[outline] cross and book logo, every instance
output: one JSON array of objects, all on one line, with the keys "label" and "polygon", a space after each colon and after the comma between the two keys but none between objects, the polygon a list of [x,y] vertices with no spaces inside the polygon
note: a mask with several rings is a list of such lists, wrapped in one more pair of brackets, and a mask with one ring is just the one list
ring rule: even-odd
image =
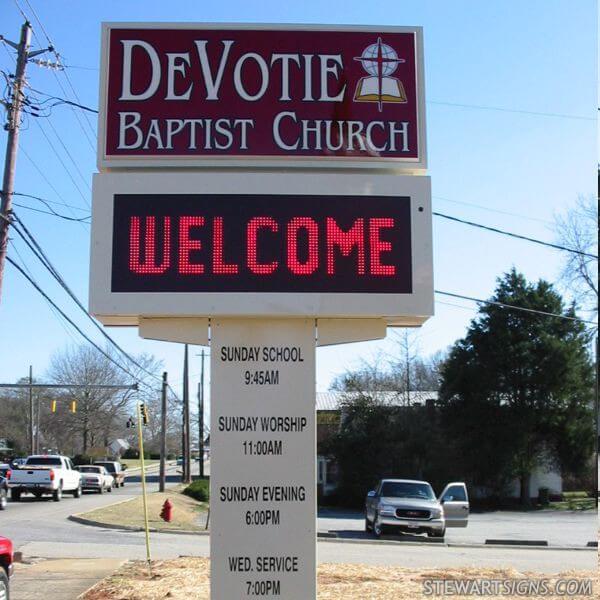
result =
[{"label": "cross and book logo", "polygon": [[407,103],[407,97],[402,82],[397,78],[391,76],[397,69],[399,64],[407,61],[399,57],[391,46],[382,42],[380,36],[376,42],[365,48],[361,56],[353,59],[360,62],[369,76],[360,78],[355,91],[354,102],[376,102],[380,113],[384,103]]}]

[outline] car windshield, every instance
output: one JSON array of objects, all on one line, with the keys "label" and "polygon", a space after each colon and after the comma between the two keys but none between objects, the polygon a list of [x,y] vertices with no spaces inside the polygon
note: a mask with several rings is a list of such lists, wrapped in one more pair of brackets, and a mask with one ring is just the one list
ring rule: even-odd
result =
[{"label": "car windshield", "polygon": [[61,459],[58,457],[32,457],[26,460],[25,466],[56,466],[61,467]]},{"label": "car windshield", "polygon": [[100,467],[86,466],[82,467],[79,467],[80,472],[86,473],[90,473],[99,474],[102,472],[102,468]]},{"label": "car windshield", "polygon": [[380,495],[384,497],[407,498],[417,498],[431,500],[436,498],[430,485],[426,483],[408,482],[393,482],[389,481],[383,483]]}]

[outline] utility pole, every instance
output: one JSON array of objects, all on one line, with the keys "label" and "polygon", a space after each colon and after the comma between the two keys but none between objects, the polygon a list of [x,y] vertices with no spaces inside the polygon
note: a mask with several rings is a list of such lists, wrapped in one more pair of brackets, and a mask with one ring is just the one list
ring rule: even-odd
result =
[{"label": "utility pole", "polygon": [[24,98],[25,74],[28,60],[53,48],[44,49],[30,52],[31,35],[32,31],[30,23],[26,21],[22,26],[20,40],[18,45],[0,35],[0,41],[14,48],[17,52],[16,68],[12,91],[11,101],[4,103],[7,110],[7,121],[4,127],[8,133],[0,206],[0,298],[1,298],[4,269],[8,243],[8,234],[12,209],[12,202],[18,149],[20,125]]},{"label": "utility pole", "polygon": [[201,354],[201,370],[198,394],[198,403],[199,401],[198,409],[199,413],[198,417],[199,423],[199,473],[200,479],[204,479],[204,361],[205,353],[203,348]]},{"label": "utility pole", "polygon": [[182,434],[183,448],[183,482],[187,483],[191,482],[191,464],[190,425],[189,383],[188,364],[188,344],[185,344],[184,351],[183,387],[183,430]]},{"label": "utility pole", "polygon": [[40,395],[38,392],[36,395],[36,406],[37,404],[36,413],[36,442],[35,453],[40,455],[40,436],[41,414],[41,400]]},{"label": "utility pole", "polygon": [[164,493],[166,485],[166,466],[167,444],[167,372],[163,372],[162,378],[161,401],[161,435],[160,458],[159,485],[159,491]]},{"label": "utility pole", "polygon": [[35,454],[36,450],[35,437],[35,417],[34,413],[33,392],[32,383],[33,385],[32,366],[31,364],[29,367],[29,401],[30,423],[30,453],[31,455]]}]

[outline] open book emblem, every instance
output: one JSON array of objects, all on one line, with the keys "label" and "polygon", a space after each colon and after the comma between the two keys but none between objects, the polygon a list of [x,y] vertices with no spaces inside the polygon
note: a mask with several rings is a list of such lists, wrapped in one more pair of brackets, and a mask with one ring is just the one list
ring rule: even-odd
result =
[{"label": "open book emblem", "polygon": [[403,59],[399,58],[395,50],[390,46],[382,42],[380,36],[375,43],[370,45],[365,49],[360,57],[355,57],[354,60],[360,61],[368,76],[360,79],[357,85],[353,101],[360,102],[377,102],[379,111],[382,112],[382,103],[407,103],[407,97],[402,82],[398,79],[390,76],[396,71],[398,64],[407,62]]}]

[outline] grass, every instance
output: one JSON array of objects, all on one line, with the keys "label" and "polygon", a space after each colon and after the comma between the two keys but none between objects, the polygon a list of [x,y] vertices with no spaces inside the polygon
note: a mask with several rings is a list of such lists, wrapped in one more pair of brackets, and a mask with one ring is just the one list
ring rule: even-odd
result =
[{"label": "grass", "polygon": [[[559,575],[546,575],[521,573],[513,569],[470,568],[414,569],[395,567],[380,567],[351,564],[321,564],[318,568],[318,600],[345,600],[359,598],[363,600],[417,600],[432,597],[424,594],[424,579],[442,580],[470,578],[502,579],[545,578],[552,584],[560,577],[591,578],[596,591],[600,585],[598,572],[571,572]],[[172,600],[209,600],[209,560],[205,558],[186,557],[177,559],[152,562],[152,576],[148,572],[147,563],[140,561],[127,563],[108,578],[98,584],[80,598],[84,600],[160,600],[168,597]],[[503,599],[515,600],[521,596],[503,595]],[[540,600],[542,596],[532,595],[530,600]],[[500,596],[485,596],[491,600],[498,600]]]},{"label": "grass", "polygon": [[597,502],[594,498],[584,497],[586,498],[578,497],[565,497],[564,501],[556,502],[550,502],[546,508],[550,510],[573,511],[595,510],[597,506]]},{"label": "grass", "polygon": [[[199,502],[181,493],[182,486],[177,486],[163,493],[159,492],[148,494],[148,504],[149,524],[151,528],[163,530],[177,530],[204,531],[206,519],[207,505]],[[143,501],[141,496],[136,498],[81,514],[82,517],[108,525],[113,525],[144,528],[143,509]],[[160,514],[163,504],[168,498],[173,506],[173,520],[168,523],[161,519]]]}]

